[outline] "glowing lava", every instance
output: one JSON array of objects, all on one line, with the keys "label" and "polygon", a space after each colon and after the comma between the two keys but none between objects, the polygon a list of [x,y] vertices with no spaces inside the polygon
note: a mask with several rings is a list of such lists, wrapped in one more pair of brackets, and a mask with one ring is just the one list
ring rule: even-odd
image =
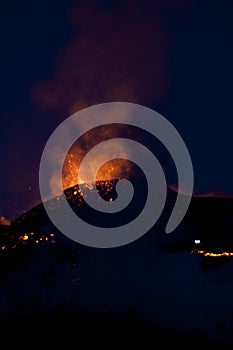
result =
[{"label": "glowing lava", "polygon": [[202,250],[196,250],[196,249],[190,252],[193,254],[202,255],[202,256],[207,257],[219,258],[222,257],[231,257],[233,256],[233,252],[220,252],[216,253],[208,251]]}]

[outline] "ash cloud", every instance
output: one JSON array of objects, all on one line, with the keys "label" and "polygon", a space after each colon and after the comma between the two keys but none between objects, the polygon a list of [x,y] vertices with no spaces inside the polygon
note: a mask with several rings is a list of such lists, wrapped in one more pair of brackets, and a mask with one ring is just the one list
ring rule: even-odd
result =
[{"label": "ash cloud", "polygon": [[89,105],[113,101],[123,101],[143,104],[160,103],[165,99],[171,80],[171,51],[172,45],[168,22],[168,17],[176,15],[179,19],[179,12],[188,4],[187,0],[167,1],[138,1],[134,2],[126,1],[120,1],[107,6],[103,1],[79,3],[75,2],[68,12],[69,23],[72,27],[72,34],[69,42],[61,51],[54,63],[54,76],[47,80],[40,81],[32,88],[31,95],[33,100],[40,109],[53,109],[65,115],[75,112]]}]

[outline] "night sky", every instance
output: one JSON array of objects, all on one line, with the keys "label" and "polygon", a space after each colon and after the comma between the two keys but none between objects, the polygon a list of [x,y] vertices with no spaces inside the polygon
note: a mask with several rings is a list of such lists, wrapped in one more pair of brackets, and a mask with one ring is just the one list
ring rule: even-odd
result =
[{"label": "night sky", "polygon": [[[0,340],[6,339],[7,349],[11,344],[48,345],[48,335],[53,347],[62,344],[71,348],[83,338],[85,343],[92,340],[97,347],[95,336],[103,342],[121,341],[127,335],[132,348],[132,340],[143,339],[143,349],[150,333],[149,343],[178,344],[181,350],[180,339],[185,348],[208,347],[206,340],[224,344],[233,344],[233,241],[232,198],[211,198],[222,196],[233,197],[232,133],[233,29],[233,2],[229,0],[110,0],[58,0],[8,0],[0,4],[1,66],[1,112],[0,264]],[[194,193],[201,196],[193,196],[190,206],[182,222],[172,235],[165,235],[165,228],[177,195],[173,190],[168,191],[166,205],[158,222],[141,238],[121,247],[108,249],[97,249],[83,245],[60,232],[47,215],[39,194],[39,168],[41,156],[48,138],[58,125],[72,114],[88,106],[116,101],[137,103],[152,108],[170,121],[179,132],[189,150],[194,170]],[[77,186],[67,189],[65,194],[72,210],[88,223],[106,228],[127,223],[141,210],[147,195],[145,179],[137,168],[140,177],[139,182],[134,169],[135,200],[114,219],[110,214],[98,216],[95,210],[90,211]],[[90,140],[89,149],[105,136],[117,137],[118,130],[142,142],[157,155],[167,177],[168,185],[175,185],[169,155],[149,133],[138,132],[136,126],[126,131],[122,125],[108,134],[108,128]],[[115,187],[109,192],[110,184],[106,181],[99,186],[104,198],[111,202],[117,197]],[[63,198],[56,195],[49,203],[50,212],[61,213]],[[88,136],[84,135],[80,142],[81,150],[77,157],[88,149],[86,143]],[[65,223],[68,217],[60,216]]]},{"label": "night sky", "polygon": [[210,0],[200,1],[195,0],[121,1],[60,1],[50,0],[20,1],[8,0],[0,4],[1,28],[1,102],[0,106],[1,120],[1,185],[0,189],[1,199],[0,216],[13,218],[40,201],[38,181],[38,173],[40,158],[47,139],[60,122],[79,109],[93,104],[112,101],[124,101],[142,104],[154,109],[163,115],[177,128],[189,149],[193,164],[195,176],[195,190],[200,193],[223,192],[233,195],[232,136],[233,123],[232,118],[232,71],[233,53],[232,42],[233,26],[232,17],[233,3],[227,0],[221,1]]}]

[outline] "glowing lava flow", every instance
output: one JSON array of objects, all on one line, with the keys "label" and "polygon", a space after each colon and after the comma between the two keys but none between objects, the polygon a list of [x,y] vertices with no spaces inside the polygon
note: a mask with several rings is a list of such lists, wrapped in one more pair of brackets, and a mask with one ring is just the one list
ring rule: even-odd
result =
[{"label": "glowing lava flow", "polygon": [[6,251],[20,247],[20,246],[30,242],[35,244],[52,243],[52,244],[56,243],[55,236],[54,232],[46,235],[42,235],[39,237],[34,238],[34,232],[29,232],[31,233],[25,233],[16,238],[13,244],[6,244],[1,246],[1,250],[4,251]]},{"label": "glowing lava flow", "polygon": [[[96,177],[96,182],[107,183],[114,179],[124,179],[133,178],[137,177],[133,164],[125,159],[113,159],[106,163],[100,168],[98,173]],[[66,158],[63,169],[63,177],[62,181],[64,190],[71,187],[76,185],[78,180],[78,176],[77,175],[80,164],[80,158],[73,153],[69,153]],[[93,159],[90,164],[89,173],[94,172],[95,166],[95,160]],[[51,185],[56,188],[56,181],[60,181],[60,179],[53,177],[51,180]],[[84,184],[84,181],[79,179],[79,184]]]},{"label": "glowing lava flow", "polygon": [[203,255],[201,256],[208,257],[212,257],[216,258],[225,257],[231,257],[233,256],[233,252],[222,252],[216,253],[208,251],[203,250],[199,250],[195,249],[191,251],[192,254]]}]

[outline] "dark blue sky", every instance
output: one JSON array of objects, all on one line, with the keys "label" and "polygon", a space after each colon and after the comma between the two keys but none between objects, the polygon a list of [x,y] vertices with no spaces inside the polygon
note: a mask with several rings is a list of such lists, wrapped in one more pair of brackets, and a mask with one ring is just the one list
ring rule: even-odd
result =
[{"label": "dark blue sky", "polygon": [[[1,4],[1,102],[0,109],[2,126],[0,138],[1,146],[1,198],[0,215],[13,216],[27,209],[39,200],[38,181],[38,168],[43,147],[52,130],[73,111],[76,104],[86,105],[116,100],[129,101],[144,104],[153,108],[170,120],[178,130],[186,143],[192,157],[195,175],[195,189],[201,193],[217,190],[233,194],[232,137],[233,122],[232,91],[233,72],[232,68],[233,56],[232,40],[233,28],[232,16],[233,4],[229,1],[199,1],[195,0],[157,1],[136,1],[132,8],[123,1],[92,1],[89,6],[80,1],[60,1],[50,0],[32,1],[26,0],[21,2],[10,0]],[[74,53],[79,55],[79,77],[73,82],[71,75],[74,66],[71,57]],[[106,72],[100,58],[116,59]],[[80,100],[78,93],[67,95],[67,91],[73,91],[74,82],[79,84]],[[51,89],[44,88],[43,81],[52,81]],[[117,44],[122,51],[119,57],[119,66],[116,51]],[[89,93],[97,86],[99,93]],[[95,49],[101,48],[101,55],[96,54]],[[69,101],[60,105],[57,100]],[[116,92],[112,87],[115,83],[118,85]],[[80,88],[87,85],[87,92]],[[49,95],[49,102],[45,99]]]}]

